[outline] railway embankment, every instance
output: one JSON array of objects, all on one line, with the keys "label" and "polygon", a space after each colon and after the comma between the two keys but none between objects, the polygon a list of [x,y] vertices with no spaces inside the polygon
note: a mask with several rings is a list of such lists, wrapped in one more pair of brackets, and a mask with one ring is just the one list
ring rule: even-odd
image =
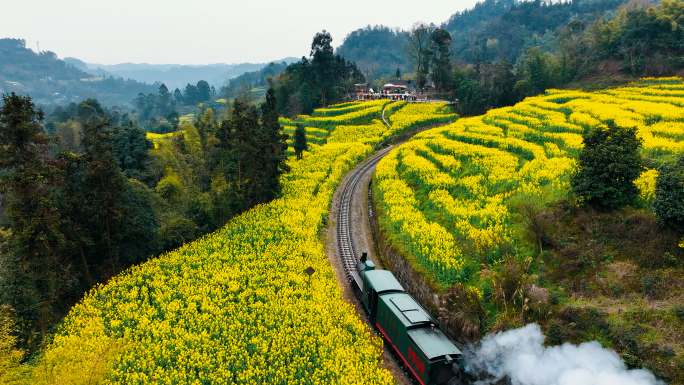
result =
[{"label": "railway embankment", "polygon": [[368,184],[368,211],[373,214],[368,218],[372,236],[372,241],[375,246],[375,253],[380,262],[384,267],[392,272],[407,292],[412,296],[438,321],[440,329],[453,341],[456,342],[458,347],[462,348],[465,343],[459,335],[449,328],[449,325],[440,318],[440,306],[442,299],[442,292],[432,283],[427,279],[423,273],[412,264],[407,256],[401,254],[396,248],[391,245],[383,235],[379,225],[378,217],[373,213],[378,213],[372,195],[372,188]]}]

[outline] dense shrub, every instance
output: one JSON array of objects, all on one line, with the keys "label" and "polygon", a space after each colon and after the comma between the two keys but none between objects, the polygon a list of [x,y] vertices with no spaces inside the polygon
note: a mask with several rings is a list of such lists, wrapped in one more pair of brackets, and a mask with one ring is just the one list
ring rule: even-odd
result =
[{"label": "dense shrub", "polygon": [[636,136],[636,127],[625,128],[615,125],[613,121],[607,121],[607,128],[599,127],[586,130],[583,136],[584,147],[579,157],[577,172],[570,178],[573,191],[580,201],[599,206],[611,208],[618,208],[632,203],[639,194],[639,190],[633,182],[639,177],[644,168],[643,161],[638,151],[642,141]]}]

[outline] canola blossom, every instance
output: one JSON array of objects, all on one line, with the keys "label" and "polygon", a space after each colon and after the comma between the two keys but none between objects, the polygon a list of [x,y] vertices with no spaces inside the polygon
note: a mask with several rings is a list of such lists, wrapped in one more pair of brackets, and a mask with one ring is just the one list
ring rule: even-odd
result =
[{"label": "canola blossom", "polygon": [[[392,244],[430,276],[434,282],[445,288],[458,283],[477,285],[482,265],[495,263],[501,256],[503,246],[513,244],[518,236],[513,230],[513,219],[520,201],[547,204],[565,196],[569,189],[569,177],[576,167],[576,159],[582,148],[582,133],[588,129],[601,129],[611,122],[624,127],[637,127],[637,136],[643,140],[642,152],[647,157],[676,156],[684,152],[684,83],[678,78],[668,78],[663,80],[649,79],[620,88],[590,93],[580,91],[548,90],[545,95],[528,98],[514,106],[489,111],[483,116],[461,119],[452,124],[423,132],[405,144],[393,150],[378,164],[374,181],[374,191],[382,231]],[[647,170],[634,182],[640,191],[640,200],[648,204],[653,199],[657,170]]]},{"label": "canola blossom", "polygon": [[[103,382],[117,384],[390,384],[395,382],[387,370],[379,368],[382,343],[361,321],[352,305],[344,301],[319,237],[320,229],[324,227],[333,193],[347,171],[373,152],[373,147],[402,129],[432,122],[437,118],[433,106],[422,115],[411,109],[405,118],[400,109],[393,114],[406,123],[394,129],[378,128],[382,104],[370,102],[366,107],[349,113],[356,125],[337,125],[323,144],[314,146],[301,161],[289,158],[290,172],[282,177],[283,190],[281,198],[255,208],[230,221],[224,228],[171,252],[132,268],[90,291],[63,321],[43,356],[35,365],[35,376],[49,382],[75,364],[93,365],[108,356],[111,364]],[[78,362],[59,358],[77,356],[86,358]],[[310,278],[303,271],[310,266],[316,270]],[[364,122],[358,119],[359,111],[370,118]],[[445,113],[443,119],[455,120],[455,115]],[[311,136],[323,134],[311,128]],[[193,134],[191,127],[187,127],[186,136]],[[303,118],[304,124],[316,118]],[[345,114],[335,118],[343,122]]]},{"label": "canola blossom", "polygon": [[[379,118],[385,105],[391,102],[388,100],[377,100],[375,101],[371,101],[360,104],[365,108],[360,108],[355,105],[348,107],[351,111],[341,115],[335,115],[333,112],[326,116],[316,116],[316,113],[312,116],[301,115],[297,118],[305,123],[305,125],[310,125],[315,127],[319,127],[354,124],[365,121],[374,117]],[[333,109],[333,111],[337,111],[339,109]]]}]

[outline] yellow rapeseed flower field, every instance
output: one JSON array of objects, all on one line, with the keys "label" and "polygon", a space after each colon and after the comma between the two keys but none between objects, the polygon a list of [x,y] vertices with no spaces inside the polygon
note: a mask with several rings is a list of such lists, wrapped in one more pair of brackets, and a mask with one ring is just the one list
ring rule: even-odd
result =
[{"label": "yellow rapeseed flower field", "polygon": [[[625,127],[637,127],[637,136],[643,140],[642,152],[649,158],[670,157],[684,153],[684,82],[680,78],[649,79],[620,88],[590,93],[580,91],[548,90],[545,95],[528,98],[514,106],[489,111],[483,116],[461,119],[450,125],[425,131],[391,152],[377,167],[374,185],[381,226],[392,244],[417,263],[443,288],[459,283],[477,285],[483,265],[496,263],[502,254],[502,247],[514,244],[517,235],[513,233],[512,218],[520,202],[545,204],[566,196],[569,186],[569,177],[576,166],[576,158],[582,148],[582,134],[586,128],[603,127],[610,121]],[[635,183],[641,192],[640,199],[647,204],[653,198],[657,170],[646,170]]]},{"label": "yellow rapeseed flower field", "polygon": [[[337,125],[325,142],[310,149],[301,161],[289,159],[291,172],[283,176],[283,197],[257,207],[230,221],[223,229],[174,251],[134,267],[90,291],[65,318],[43,356],[26,372],[25,381],[29,383],[60,383],[64,374],[79,368],[97,368],[98,383],[134,384],[390,384],[394,382],[388,371],[378,368],[382,341],[371,336],[351,305],[343,300],[318,233],[325,224],[333,192],[347,171],[372,152],[374,145],[408,127],[457,118],[449,113],[435,114],[434,105],[419,114],[419,109],[403,108],[394,112],[397,128],[377,127],[384,102],[352,104],[353,111],[333,117]],[[445,244],[433,254],[438,261],[452,244]],[[304,271],[310,265],[316,270],[310,281]],[[332,117],[299,119],[305,123]],[[322,133],[310,127],[313,136]],[[367,116],[368,121],[359,120],[359,115]],[[345,127],[346,120],[355,124]]]}]

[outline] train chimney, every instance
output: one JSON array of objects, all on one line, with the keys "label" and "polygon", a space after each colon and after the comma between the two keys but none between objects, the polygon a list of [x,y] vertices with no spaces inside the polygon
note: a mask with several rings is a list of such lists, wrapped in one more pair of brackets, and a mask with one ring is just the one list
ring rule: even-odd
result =
[{"label": "train chimney", "polygon": [[362,252],[361,258],[360,259],[361,263],[365,263],[367,259],[367,254],[366,252]]}]

